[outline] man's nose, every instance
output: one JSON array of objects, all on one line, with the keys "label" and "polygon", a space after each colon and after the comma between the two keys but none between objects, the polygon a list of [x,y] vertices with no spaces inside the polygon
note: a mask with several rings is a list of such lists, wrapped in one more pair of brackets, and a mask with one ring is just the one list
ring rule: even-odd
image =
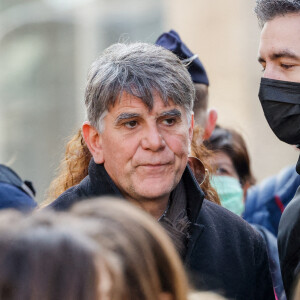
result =
[{"label": "man's nose", "polygon": [[157,151],[162,150],[165,146],[166,144],[164,139],[162,135],[157,126],[158,125],[150,125],[144,132],[143,137],[141,143],[142,148],[146,150]]}]

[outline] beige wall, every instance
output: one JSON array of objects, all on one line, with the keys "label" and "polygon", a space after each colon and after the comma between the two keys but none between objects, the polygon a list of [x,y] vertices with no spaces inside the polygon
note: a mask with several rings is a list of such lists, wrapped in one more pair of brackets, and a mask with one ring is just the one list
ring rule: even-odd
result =
[{"label": "beige wall", "polygon": [[257,96],[261,74],[261,68],[257,62],[257,53],[260,30],[253,9],[255,1],[237,0],[190,0],[186,1],[178,0],[165,0],[165,32],[172,28],[178,31],[185,43],[190,47],[192,51],[198,54],[206,69],[210,80],[210,106],[217,108],[219,115],[219,123],[239,130],[245,138],[251,155],[254,173],[258,180],[277,172],[283,167],[290,164],[296,163],[299,153],[290,146],[279,141],[271,131],[265,119]]}]

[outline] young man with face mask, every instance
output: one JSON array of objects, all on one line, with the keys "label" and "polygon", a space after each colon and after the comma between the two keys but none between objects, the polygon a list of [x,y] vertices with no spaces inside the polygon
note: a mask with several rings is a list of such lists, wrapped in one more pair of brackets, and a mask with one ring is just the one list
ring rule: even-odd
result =
[{"label": "young man with face mask", "polygon": [[[260,87],[259,96],[266,118],[272,130],[279,139],[289,144],[299,146],[300,142],[300,32],[300,0],[257,0],[255,11],[262,29],[259,50],[259,61],[263,68],[263,76]],[[282,275],[287,298],[292,300],[293,294],[293,287],[300,269],[300,190],[299,187],[294,198],[284,211],[279,225],[278,238],[278,246]],[[300,173],[300,158],[296,168],[298,173]]]}]

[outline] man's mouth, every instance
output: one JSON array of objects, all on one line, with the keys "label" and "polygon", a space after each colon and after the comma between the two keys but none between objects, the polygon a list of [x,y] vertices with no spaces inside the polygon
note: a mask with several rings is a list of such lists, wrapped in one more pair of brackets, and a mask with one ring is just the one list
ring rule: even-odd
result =
[{"label": "man's mouth", "polygon": [[154,163],[139,164],[138,167],[140,167],[146,170],[155,170],[159,171],[157,170],[164,168],[169,165],[170,165],[169,161],[168,163],[156,163],[152,164]]}]

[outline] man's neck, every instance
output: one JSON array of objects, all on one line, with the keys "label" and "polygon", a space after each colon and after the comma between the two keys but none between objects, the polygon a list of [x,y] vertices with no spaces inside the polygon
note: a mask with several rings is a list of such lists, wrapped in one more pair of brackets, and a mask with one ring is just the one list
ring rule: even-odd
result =
[{"label": "man's neck", "polygon": [[126,197],[128,201],[138,206],[147,212],[151,215],[157,220],[163,215],[167,208],[169,199],[169,196],[165,197],[164,197],[157,199],[146,199],[138,200]]}]

